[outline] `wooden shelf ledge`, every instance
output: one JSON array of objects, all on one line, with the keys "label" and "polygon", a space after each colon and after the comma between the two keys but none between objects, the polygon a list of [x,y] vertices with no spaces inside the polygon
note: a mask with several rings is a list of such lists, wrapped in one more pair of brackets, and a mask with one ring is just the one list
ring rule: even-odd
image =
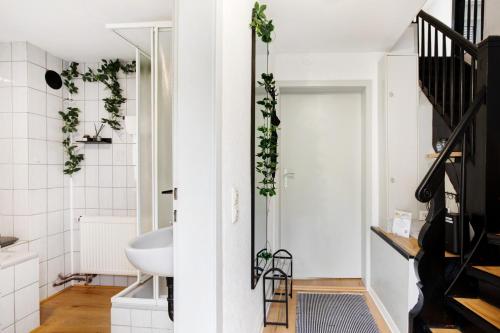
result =
[{"label": "wooden shelf ledge", "polygon": [[[384,230],[380,227],[371,227],[372,231],[378,235],[407,259],[411,259],[415,258],[420,250],[420,247],[417,239],[412,237],[408,238],[396,235],[393,233],[388,232]],[[445,252],[445,258],[455,258],[460,256],[447,252]]]}]

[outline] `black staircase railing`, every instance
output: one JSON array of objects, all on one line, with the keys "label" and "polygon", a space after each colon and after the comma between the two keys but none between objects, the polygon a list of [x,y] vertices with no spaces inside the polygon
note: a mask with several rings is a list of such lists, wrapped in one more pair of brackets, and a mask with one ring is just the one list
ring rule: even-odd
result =
[{"label": "black staircase railing", "polygon": [[[474,154],[475,123],[479,111],[485,103],[486,87],[478,88],[478,47],[458,32],[422,10],[417,17],[419,39],[419,79],[422,90],[434,107],[434,127],[438,117],[447,129],[438,133],[434,129],[433,142],[446,138],[446,143],[414,194],[418,200],[429,204],[429,212],[419,237],[420,252],[415,259],[415,268],[419,282],[420,297],[416,306],[410,312],[410,332],[427,332],[426,327],[452,323],[444,307],[447,294],[461,273],[471,255],[468,249],[470,222],[467,217],[466,207],[467,179],[467,163]],[[461,153],[458,162],[461,168],[458,193],[460,213],[458,225],[459,235],[459,269],[452,278],[446,274],[445,241],[445,219],[447,213],[445,195],[445,185],[446,163],[451,160],[451,154],[459,149]],[[478,28],[465,27],[468,32]]]},{"label": "black staircase railing", "polygon": [[422,11],[418,14],[419,48],[419,78],[422,89],[438,112],[442,115],[448,125],[452,129],[458,124],[465,111],[472,101],[475,94],[477,78],[477,61],[478,51],[477,47],[460,34],[426,12]]},{"label": "black staircase railing", "polygon": [[454,0],[453,4],[454,8],[453,12],[453,28],[471,42],[476,44],[483,40],[484,36],[484,20],[485,0]]}]

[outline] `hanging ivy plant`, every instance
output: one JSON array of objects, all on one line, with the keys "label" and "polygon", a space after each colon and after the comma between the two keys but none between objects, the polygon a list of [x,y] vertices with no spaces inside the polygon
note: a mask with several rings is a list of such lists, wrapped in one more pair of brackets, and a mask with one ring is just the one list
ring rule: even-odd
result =
[{"label": "hanging ivy plant", "polygon": [[68,68],[63,71],[62,71],[61,75],[64,79],[63,83],[67,89],[70,94],[74,94],[78,92],[78,88],[75,85],[73,80],[79,76],[78,67],[79,64],[75,62],[71,62],[71,63]]},{"label": "hanging ivy plant", "polygon": [[[276,85],[273,73],[270,73],[267,65],[266,72],[261,74],[261,80],[257,82],[259,86],[264,88],[267,95],[256,103],[261,107],[260,111],[264,120],[264,124],[257,129],[259,133],[258,139],[260,140],[258,146],[260,150],[256,155],[259,159],[256,163],[256,171],[262,175],[262,179],[257,187],[259,194],[266,197],[270,197],[276,195],[276,182],[275,178],[278,164],[278,133],[280,121],[276,113],[277,97]],[[274,30],[274,26],[271,20],[267,19],[265,12],[267,7],[265,4],[261,5],[256,2],[252,11],[252,19],[250,27],[255,30],[257,36],[266,44],[267,48],[272,39],[271,35]],[[269,52],[267,51],[266,56],[268,60]]]},{"label": "hanging ivy plant", "polygon": [[268,20],[265,14],[265,11],[268,5],[263,4],[261,5],[257,2],[256,2],[252,11],[252,20],[250,26],[253,30],[254,29],[258,37],[265,43],[269,43],[273,40],[271,34],[274,30],[274,26],[272,20]]},{"label": "hanging ivy plant", "polygon": [[[85,73],[81,75],[84,82],[101,82],[110,90],[111,96],[103,99],[105,109],[110,114],[109,118],[103,118],[102,122],[108,124],[112,129],[119,130],[122,128],[121,123],[122,116],[120,112],[120,107],[126,100],[122,94],[123,91],[120,86],[118,79],[118,72],[121,70],[125,73],[135,72],[135,60],[131,63],[123,63],[118,60],[103,60],[100,67],[94,72],[91,68]],[[76,132],[79,124],[79,115],[81,111],[76,107],[72,106],[68,106],[65,111],[59,112],[64,123],[62,129],[64,136],[63,144],[67,159],[65,163],[64,173],[70,175],[80,170],[80,164],[84,159],[84,155],[78,152],[78,146],[74,145],[72,139],[72,134]],[[70,94],[69,102],[72,100],[71,95],[78,93],[78,88],[73,81],[80,76],[78,69],[79,64],[72,61],[66,70],[62,71],[61,76],[65,79],[62,81]]]},{"label": "hanging ivy plant", "polygon": [[114,60],[107,60],[103,59],[100,67],[95,72],[93,69],[89,68],[87,72],[82,75],[83,81],[90,82],[101,82],[110,90],[111,96],[103,99],[104,103],[104,107],[109,114],[109,118],[101,118],[102,122],[109,125],[112,129],[117,130],[122,129],[121,121],[122,117],[120,110],[121,105],[126,101],[122,94],[123,91],[120,86],[118,79],[118,74],[121,69],[125,73],[130,73],[135,72],[135,60],[131,63],[123,64],[118,59]]},{"label": "hanging ivy plant", "polygon": [[[80,112],[79,108],[72,106],[68,106],[65,111],[58,111],[63,121],[62,131],[64,135],[63,145],[67,160],[64,165],[64,173],[70,175],[80,170],[80,164],[84,159],[84,155],[79,153],[78,152],[78,146],[74,145],[71,137],[73,133],[77,132],[77,127],[79,124],[79,116]],[[64,79],[63,83],[71,95],[79,92],[73,80],[79,76],[78,67],[79,63],[72,62],[67,69],[62,72],[61,75]],[[71,101],[71,98],[67,99]]]}]

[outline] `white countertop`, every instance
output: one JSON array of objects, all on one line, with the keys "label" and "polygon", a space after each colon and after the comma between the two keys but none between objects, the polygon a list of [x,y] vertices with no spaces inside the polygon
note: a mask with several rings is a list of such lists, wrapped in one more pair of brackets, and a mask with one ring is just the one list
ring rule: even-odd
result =
[{"label": "white countertop", "polygon": [[35,253],[27,252],[21,252],[7,251],[3,250],[1,251],[0,252],[0,269],[1,269],[22,263],[23,262],[36,258],[39,256]]}]

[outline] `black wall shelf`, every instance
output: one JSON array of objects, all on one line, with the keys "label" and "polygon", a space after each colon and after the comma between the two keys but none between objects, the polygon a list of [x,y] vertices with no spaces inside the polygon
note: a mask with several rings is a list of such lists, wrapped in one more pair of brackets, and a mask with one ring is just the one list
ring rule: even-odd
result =
[{"label": "black wall shelf", "polygon": [[87,140],[76,140],[77,143],[94,144],[111,144],[112,142],[112,138],[102,138],[101,141],[97,141],[92,138],[88,138]]}]

